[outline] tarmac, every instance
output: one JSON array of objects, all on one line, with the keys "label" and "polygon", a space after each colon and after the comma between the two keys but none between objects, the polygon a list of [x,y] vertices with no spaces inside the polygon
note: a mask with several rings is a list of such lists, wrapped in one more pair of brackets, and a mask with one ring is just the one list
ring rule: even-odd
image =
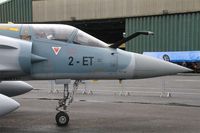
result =
[{"label": "tarmac", "polygon": [[[62,97],[63,86],[59,85],[54,85],[54,81],[30,81],[28,82],[36,88],[29,93],[13,98],[21,104],[20,108],[14,112],[4,117],[0,118],[0,133],[67,133],[144,133],[200,133],[200,88],[199,83],[200,79],[200,75],[186,74],[188,75],[182,75],[136,80],[127,80],[122,82],[122,85],[117,81],[110,80],[108,81],[103,80],[97,81],[85,81],[79,86],[73,102],[68,109],[70,118],[69,126],[63,127],[57,127],[55,120],[57,100]],[[73,80],[69,87],[73,88],[72,87]]]}]

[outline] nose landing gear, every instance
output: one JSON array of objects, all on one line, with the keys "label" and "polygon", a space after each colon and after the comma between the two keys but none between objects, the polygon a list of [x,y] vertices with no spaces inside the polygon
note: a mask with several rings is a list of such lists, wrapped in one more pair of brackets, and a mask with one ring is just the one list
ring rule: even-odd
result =
[{"label": "nose landing gear", "polygon": [[65,112],[67,112],[67,108],[73,101],[73,99],[75,92],[78,88],[78,86],[80,82],[80,80],[76,80],[73,85],[73,88],[71,92],[69,90],[69,86],[70,80],[66,80],[68,81],[64,83],[64,85],[63,98],[58,101],[58,105],[56,109],[58,111],[59,111],[56,116],[55,118],[58,126],[64,126],[68,125],[69,121],[69,115]]}]

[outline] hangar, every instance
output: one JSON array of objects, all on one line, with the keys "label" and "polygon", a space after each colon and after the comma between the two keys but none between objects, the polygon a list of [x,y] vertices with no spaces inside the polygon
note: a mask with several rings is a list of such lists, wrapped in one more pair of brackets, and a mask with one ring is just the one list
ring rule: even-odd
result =
[{"label": "hangar", "polygon": [[200,50],[200,38],[199,40],[200,32],[200,0],[124,0],[55,0],[12,0],[0,5],[0,14],[1,12],[0,21],[3,22],[26,23],[54,23],[69,24],[77,27],[89,33],[106,42],[111,43],[121,39],[124,32],[127,36],[136,31],[141,30],[151,30],[156,34],[152,37],[141,36],[131,41],[126,44],[126,50],[141,53],[148,51],[183,51]]}]

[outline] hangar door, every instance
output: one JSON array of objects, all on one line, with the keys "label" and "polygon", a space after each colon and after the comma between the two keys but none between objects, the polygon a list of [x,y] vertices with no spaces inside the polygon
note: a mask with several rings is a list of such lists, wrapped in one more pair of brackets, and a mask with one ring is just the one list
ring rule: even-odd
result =
[{"label": "hangar door", "polygon": [[127,36],[136,31],[147,30],[153,31],[156,34],[153,36],[141,36],[128,42],[126,46],[126,50],[130,51],[134,51],[139,53],[148,52],[152,52],[173,51],[193,51],[200,50],[200,31],[199,33],[200,25],[200,12],[197,12],[193,13],[177,14],[171,15],[153,16],[143,17],[127,18],[126,21],[126,34]]}]

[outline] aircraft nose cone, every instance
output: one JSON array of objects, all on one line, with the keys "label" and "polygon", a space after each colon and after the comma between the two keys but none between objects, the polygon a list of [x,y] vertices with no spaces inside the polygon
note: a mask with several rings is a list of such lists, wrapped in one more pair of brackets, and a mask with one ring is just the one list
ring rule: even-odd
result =
[{"label": "aircraft nose cone", "polygon": [[144,55],[136,54],[135,55],[135,71],[134,76],[137,78],[147,78],[159,76],[171,75],[184,72],[189,72],[193,70],[174,64],[166,61],[165,61],[150,57]]},{"label": "aircraft nose cone", "polygon": [[1,94],[0,95],[0,116],[2,116],[7,114],[17,109],[18,107],[19,109],[20,104],[14,100],[8,97]]}]

